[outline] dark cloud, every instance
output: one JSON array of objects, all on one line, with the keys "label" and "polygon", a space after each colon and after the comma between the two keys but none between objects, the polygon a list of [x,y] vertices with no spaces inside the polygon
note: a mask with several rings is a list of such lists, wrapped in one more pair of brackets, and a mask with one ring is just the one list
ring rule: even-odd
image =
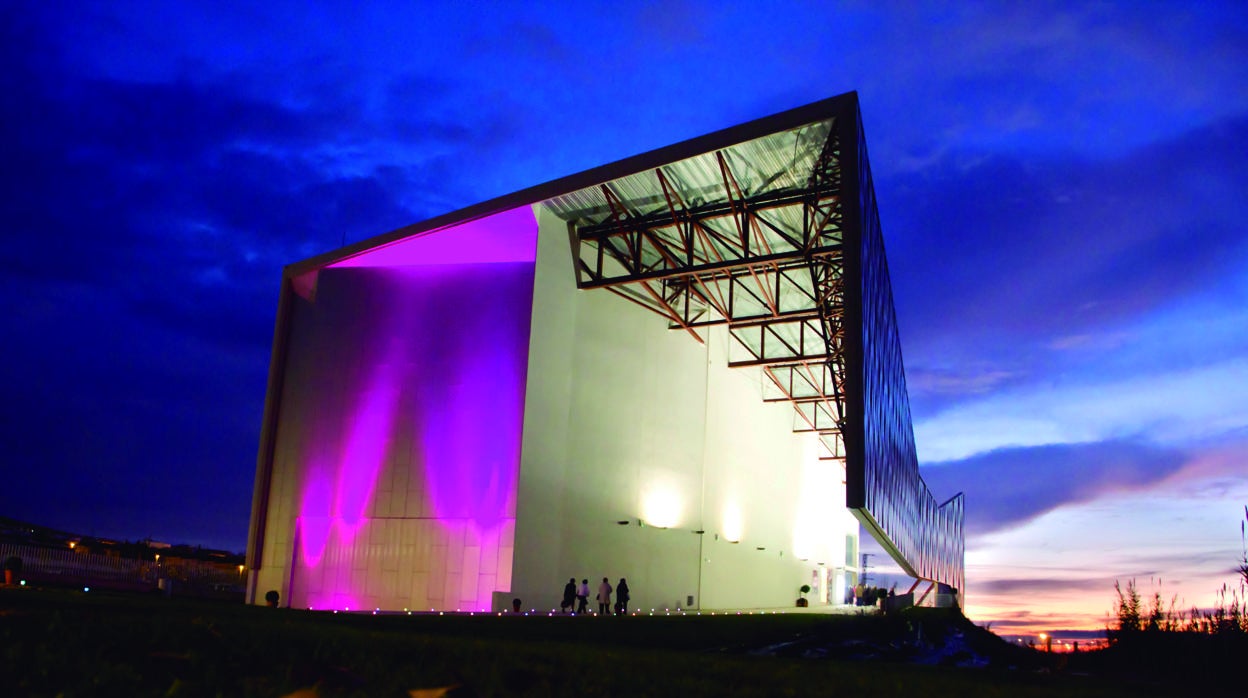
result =
[{"label": "dark cloud", "polygon": [[1085,579],[1075,578],[1065,579],[1043,578],[1008,578],[1006,579],[992,579],[974,582],[973,590],[976,595],[982,594],[989,595],[1001,594],[1024,598],[1029,594],[1055,592],[1104,592],[1112,588],[1112,580],[1102,579]]},{"label": "dark cloud", "polygon": [[1019,342],[1045,342],[1136,316],[1227,275],[1248,251],[1248,240],[1239,227],[1248,212],[1248,201],[1234,192],[1248,191],[1248,175],[1237,154],[1248,150],[1248,116],[1202,128],[1106,162],[1076,157],[1022,159],[1017,155],[963,152],[946,154],[930,166],[878,182],[900,319],[907,344],[922,353],[941,343],[964,344],[991,342],[987,350],[1012,354],[1025,364],[1031,357],[1017,355]]},{"label": "dark cloud", "polygon": [[54,11],[33,6],[4,12],[0,28],[0,118],[6,165],[0,172],[0,210],[9,257],[0,272],[0,338],[7,350],[0,372],[8,397],[0,429],[13,475],[0,500],[9,516],[120,537],[165,536],[234,548],[244,544],[281,267],[289,263],[474,202],[480,198],[482,175],[462,163],[491,162],[515,132],[515,103],[472,104],[452,80],[402,74],[374,105],[349,69],[304,57],[291,61],[292,85],[272,81],[275,75],[224,70],[194,60],[164,79],[120,79],[67,56],[72,49]]},{"label": "dark cloud", "polygon": [[[319,153],[360,127],[360,118],[339,108],[345,98],[328,93],[322,103],[296,108],[254,97],[240,85],[205,79],[147,83],[84,76],[66,68],[54,37],[34,16],[4,26],[5,97],[0,103],[6,166],[0,174],[0,209],[9,256],[0,272],[0,338],[7,350],[0,371],[7,395],[0,421],[8,478],[1,500],[8,515],[74,530],[121,537],[167,537],[237,549],[244,546],[273,319],[282,264],[408,223],[419,215],[402,201],[412,178],[399,168],[366,164],[345,174]],[[455,131],[439,131],[434,137],[458,138]],[[425,187],[439,200],[438,184]]]},{"label": "dark cloud", "polygon": [[1157,482],[1181,468],[1187,457],[1181,452],[1132,441],[1109,441],[1086,444],[1059,445],[999,450],[967,459],[930,465],[921,469],[922,476],[939,501],[960,490],[967,496],[966,527],[969,534],[980,534],[1025,523],[1061,505],[1090,501],[1104,494],[1141,488]]}]

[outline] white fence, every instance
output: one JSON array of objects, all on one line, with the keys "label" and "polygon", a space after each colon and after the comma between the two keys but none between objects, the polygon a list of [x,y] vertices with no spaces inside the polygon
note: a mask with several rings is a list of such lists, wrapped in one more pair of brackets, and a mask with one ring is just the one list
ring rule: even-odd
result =
[{"label": "white fence", "polygon": [[179,558],[160,560],[141,560],[88,552],[0,542],[0,560],[16,556],[22,560],[22,569],[19,578],[35,584],[50,584],[60,586],[93,586],[103,588],[138,590],[156,589],[162,580],[176,580],[181,588],[234,591],[243,585],[243,574],[237,567],[229,564]]}]

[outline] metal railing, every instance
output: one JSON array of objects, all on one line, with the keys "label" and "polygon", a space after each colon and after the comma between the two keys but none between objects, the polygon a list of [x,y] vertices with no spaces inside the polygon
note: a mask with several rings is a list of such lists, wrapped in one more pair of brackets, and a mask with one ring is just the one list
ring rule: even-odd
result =
[{"label": "metal railing", "polygon": [[190,590],[234,591],[242,588],[244,581],[243,573],[235,564],[180,558],[166,558],[159,560],[144,560],[70,549],[51,548],[11,543],[0,543],[0,561],[15,557],[22,559],[22,570],[15,581],[24,580],[32,584],[91,587],[124,590],[151,590],[170,587],[167,580],[177,582],[178,586]]}]

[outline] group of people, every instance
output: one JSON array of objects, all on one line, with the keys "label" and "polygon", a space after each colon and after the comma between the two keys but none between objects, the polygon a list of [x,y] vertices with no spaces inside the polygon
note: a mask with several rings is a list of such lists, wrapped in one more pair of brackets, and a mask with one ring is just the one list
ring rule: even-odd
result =
[{"label": "group of people", "polygon": [[[613,588],[606,576],[598,586],[596,598],[600,615],[626,615],[631,592],[625,578],[621,578],[617,586]],[[570,578],[564,589],[560,607],[563,613],[573,612],[577,614],[584,614],[588,612],[588,600],[590,593],[588,579],[583,579],[578,588],[574,578]],[[611,598],[613,591],[616,595],[616,603],[612,605]]]}]

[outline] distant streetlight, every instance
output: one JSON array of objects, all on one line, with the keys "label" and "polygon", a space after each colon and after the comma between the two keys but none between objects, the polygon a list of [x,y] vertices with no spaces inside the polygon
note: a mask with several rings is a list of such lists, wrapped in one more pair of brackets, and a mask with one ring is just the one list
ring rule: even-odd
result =
[{"label": "distant streetlight", "polygon": [[1041,641],[1044,646],[1046,652],[1051,652],[1052,637],[1046,633],[1041,632],[1039,636]]}]

